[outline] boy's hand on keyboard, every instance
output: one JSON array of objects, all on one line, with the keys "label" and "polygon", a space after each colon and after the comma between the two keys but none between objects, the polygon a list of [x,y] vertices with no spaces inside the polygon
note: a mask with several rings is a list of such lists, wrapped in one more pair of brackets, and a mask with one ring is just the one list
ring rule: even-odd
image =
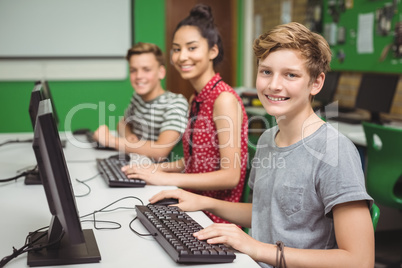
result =
[{"label": "boy's hand on keyboard", "polygon": [[203,202],[206,197],[196,194],[180,189],[177,189],[173,190],[164,190],[158,193],[149,199],[149,203],[154,203],[160,200],[168,198],[173,198],[178,199],[179,203],[172,206],[177,206],[184,211],[194,211],[205,210],[205,207],[203,207],[204,202]]},{"label": "boy's hand on keyboard", "polygon": [[210,244],[217,244],[221,243],[233,248],[248,255],[255,260],[259,260],[258,254],[258,250],[260,250],[263,243],[254,239],[246,233],[235,224],[219,224],[215,223],[198,232],[194,233],[194,236],[200,240],[206,240]]}]

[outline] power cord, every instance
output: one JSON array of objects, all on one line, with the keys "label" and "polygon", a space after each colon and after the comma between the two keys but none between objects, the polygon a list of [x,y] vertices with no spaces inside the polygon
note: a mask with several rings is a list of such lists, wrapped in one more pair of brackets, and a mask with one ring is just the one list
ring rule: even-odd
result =
[{"label": "power cord", "polygon": [[21,177],[30,175],[34,175],[38,174],[37,171],[37,167],[35,166],[34,168],[23,172],[13,177],[4,179],[0,179],[0,183],[3,183],[11,181],[16,180]]},{"label": "power cord", "polygon": [[76,178],[75,180],[80,183],[84,185],[86,188],[87,186],[88,191],[86,193],[79,195],[75,195],[75,197],[81,197],[88,196],[91,192],[91,187],[85,182],[87,182],[94,179],[95,178],[101,174],[102,173],[98,173],[93,176],[89,178],[84,180],[80,180]]},{"label": "power cord", "polygon": [[[48,226],[39,229],[33,232],[28,234],[26,238],[25,243],[21,248],[17,249],[13,246],[13,253],[5,257],[0,260],[0,268],[4,267],[8,262],[22,254],[31,251],[35,251],[52,246],[57,243],[60,242],[64,235],[64,231],[56,241],[42,245],[36,245],[35,243],[48,234],[48,230],[44,232],[34,239],[35,240],[30,241],[34,235],[36,235],[40,231],[50,227]],[[139,198],[134,196],[128,196],[119,199],[100,209],[88,214],[81,216],[80,219],[90,216],[94,218],[91,220],[81,220],[81,222],[91,222],[94,224],[94,228],[98,230],[113,230],[121,228],[121,224],[117,222],[109,221],[97,220],[95,216],[99,213],[103,213],[116,211],[120,209],[132,209],[136,207],[119,207],[108,209],[112,206],[117,203],[127,199],[132,199],[137,200],[143,205],[144,205],[143,201]],[[157,234],[141,234],[135,231],[131,226],[132,222],[138,217],[136,217],[130,222],[129,226],[132,231],[141,236],[152,236]],[[115,224],[115,227],[98,227],[97,223]]]},{"label": "power cord", "polygon": [[[143,201],[139,198],[134,196],[128,196],[119,199],[100,209],[88,214],[82,216],[79,218],[85,218],[92,215],[93,219],[91,220],[81,220],[81,222],[91,222],[94,224],[94,228],[97,230],[112,230],[119,229],[121,228],[121,224],[117,222],[111,221],[98,220],[96,219],[96,215],[100,213],[112,212],[121,209],[125,209],[130,210],[135,209],[135,205],[134,207],[120,207],[109,209],[108,208],[121,201],[128,199],[134,199],[140,201],[141,205],[144,205]],[[100,227],[96,224],[99,223],[104,223],[108,224],[115,225],[115,227]]]},{"label": "power cord", "polygon": [[134,229],[132,226],[132,223],[137,219],[137,215],[129,224],[129,226],[130,230],[139,236],[154,236],[158,235],[156,233],[142,234],[135,230]]},{"label": "power cord", "polygon": [[29,233],[25,240],[25,243],[21,248],[17,249],[13,246],[13,253],[1,259],[0,263],[0,267],[3,267],[9,262],[13,259],[24,253],[31,251],[36,251],[41,250],[41,249],[50,247],[60,242],[64,235],[64,232],[62,232],[58,239],[50,243],[44,244],[34,244],[37,242],[48,234],[48,230],[45,231],[37,237],[34,240],[30,241],[34,235],[35,235],[40,231],[49,227],[48,226],[39,229],[31,233]]},{"label": "power cord", "polygon": [[33,141],[33,139],[29,139],[23,140],[15,139],[17,140],[9,140],[2,143],[0,143],[0,147],[1,146],[12,143],[23,143],[27,142],[32,143]]}]

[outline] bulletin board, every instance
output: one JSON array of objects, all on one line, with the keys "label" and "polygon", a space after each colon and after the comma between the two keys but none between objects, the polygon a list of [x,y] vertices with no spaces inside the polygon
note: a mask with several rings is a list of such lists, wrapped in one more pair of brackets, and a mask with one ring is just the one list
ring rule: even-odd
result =
[{"label": "bulletin board", "polygon": [[326,0],[323,5],[323,24],[322,33],[329,43],[333,54],[331,65],[332,70],[347,71],[364,71],[387,73],[402,73],[402,1],[398,0]]}]

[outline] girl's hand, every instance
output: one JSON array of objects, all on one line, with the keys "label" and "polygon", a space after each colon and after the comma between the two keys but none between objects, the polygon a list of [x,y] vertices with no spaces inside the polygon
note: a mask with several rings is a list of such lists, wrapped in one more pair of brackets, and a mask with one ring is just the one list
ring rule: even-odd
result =
[{"label": "girl's hand", "polygon": [[148,163],[143,163],[135,164],[131,163],[130,165],[125,166],[121,168],[122,172],[124,172],[128,178],[133,179],[141,179],[145,181],[148,185],[168,185],[167,182],[166,178],[168,174],[164,172],[158,171],[158,167],[157,165],[153,163],[147,162]]}]

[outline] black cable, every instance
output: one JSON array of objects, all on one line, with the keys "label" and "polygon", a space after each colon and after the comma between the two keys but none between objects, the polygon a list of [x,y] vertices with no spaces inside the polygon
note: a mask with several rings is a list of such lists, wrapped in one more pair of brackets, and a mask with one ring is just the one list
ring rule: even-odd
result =
[{"label": "black cable", "polygon": [[33,139],[21,140],[17,139],[15,140],[9,140],[2,143],[0,143],[0,147],[1,146],[12,143],[19,143],[28,142],[32,143],[33,141]]},{"label": "black cable", "polygon": [[[111,212],[121,209],[133,209],[133,207],[119,207],[107,210],[107,208],[108,208],[120,201],[127,199],[135,199],[141,202],[142,206],[144,204],[142,200],[140,198],[133,196],[128,196],[119,199],[115,201],[100,209],[82,216],[79,218],[84,218],[89,216],[93,216],[93,220],[81,220],[81,222],[91,222],[94,224],[94,228],[97,230],[110,230],[119,229],[121,228],[121,224],[116,222],[110,221],[97,220],[96,218],[96,214],[100,213],[104,213]],[[99,227],[98,228],[97,223],[102,223],[113,224],[118,225],[115,227]]]},{"label": "black cable", "polygon": [[[13,246],[13,253],[5,257],[0,260],[0,268],[5,266],[9,262],[13,259],[24,253],[31,251],[35,251],[43,249],[51,246],[59,242],[64,236],[64,231],[57,240],[51,243],[46,244],[42,245],[35,245],[35,243],[48,234],[48,230],[44,232],[32,241],[29,241],[33,235],[46,228],[50,228],[48,226],[39,229],[33,232],[29,233],[25,240],[25,244],[21,248],[17,249]],[[119,199],[100,209],[88,214],[82,216],[79,218],[84,218],[92,215],[94,220],[81,220],[81,222],[94,222],[94,228],[98,230],[112,230],[121,228],[121,224],[116,222],[110,221],[96,220],[96,214],[103,212],[105,213],[115,211],[121,209],[133,209],[133,207],[119,207],[111,209],[106,209],[108,208],[116,203],[126,199],[134,199],[140,201],[142,205],[144,205],[143,201],[139,198],[134,196],[128,196]],[[100,223],[116,224],[118,227],[109,227],[107,228],[99,227],[95,224]],[[141,234],[135,231],[131,226],[132,222],[138,217],[136,217],[130,222],[129,226],[132,231],[141,236],[152,236],[157,234]],[[84,182],[94,178],[99,174],[97,174],[89,179],[85,180]]]},{"label": "black cable", "polygon": [[0,182],[1,183],[10,182],[8,181],[16,180],[21,177],[25,176],[29,174],[28,172],[24,172],[14,177],[9,178],[5,179],[1,179]]},{"label": "black cable", "polygon": [[42,244],[36,245],[35,243],[39,241],[41,239],[48,234],[48,230],[44,232],[37,237],[32,241],[28,242],[32,237],[34,235],[38,233],[39,231],[49,227],[48,226],[39,229],[33,232],[28,234],[25,240],[25,243],[21,248],[17,249],[13,246],[13,252],[12,254],[5,257],[0,260],[0,267],[3,267],[9,262],[13,259],[24,253],[31,251],[37,251],[46,248],[50,247],[60,242],[63,237],[65,233],[63,231],[60,235],[58,239],[50,243],[45,244],[41,245]]},{"label": "black cable", "polygon": [[139,236],[155,236],[158,234],[156,233],[142,234],[138,232],[132,227],[132,223],[137,219],[137,215],[129,224],[129,228],[132,229],[130,230]]},{"label": "black cable", "polygon": [[33,165],[31,166],[22,168],[18,170],[17,169],[17,173],[24,171],[33,171],[37,170],[37,165]]},{"label": "black cable", "polygon": [[75,195],[75,197],[83,197],[89,195],[91,192],[91,187],[85,182],[87,182],[94,179],[95,178],[102,173],[98,173],[93,176],[89,178],[84,180],[80,180],[76,178],[76,181],[82,184],[87,187],[88,191],[87,193],[79,195]]},{"label": "black cable", "polygon": [[13,252],[12,254],[5,257],[0,261],[0,267],[3,267],[9,262],[13,259],[26,252],[30,250],[26,249],[28,247],[33,243],[37,241],[43,237],[48,233],[46,232],[45,232],[41,235],[31,243],[27,243],[29,234],[26,239],[26,244],[25,242],[24,246],[19,249],[16,249],[13,245]]},{"label": "black cable", "polygon": [[13,177],[4,179],[0,179],[0,183],[8,182],[11,181],[16,180],[21,177],[32,174],[37,174],[36,167],[30,170],[25,171]]}]

